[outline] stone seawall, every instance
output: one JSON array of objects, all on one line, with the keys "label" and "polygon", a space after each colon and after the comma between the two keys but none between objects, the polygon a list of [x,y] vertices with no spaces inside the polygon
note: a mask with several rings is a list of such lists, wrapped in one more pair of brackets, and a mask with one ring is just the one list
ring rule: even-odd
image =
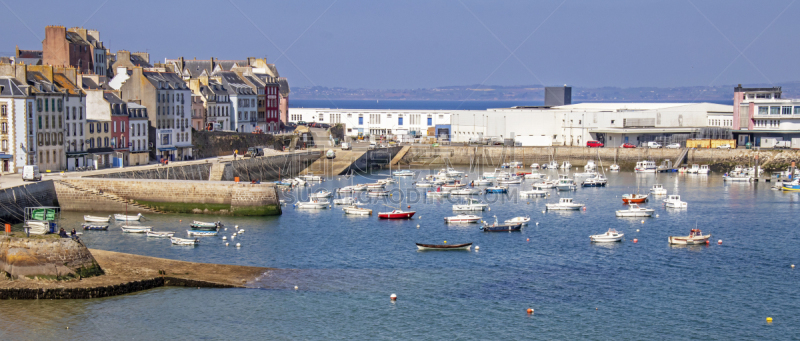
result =
[{"label": "stone seawall", "polygon": [[12,278],[61,279],[88,277],[104,274],[88,249],[81,243],[68,238],[19,238],[0,236],[0,269]]},{"label": "stone seawall", "polygon": [[212,163],[196,164],[168,166],[161,167],[126,170],[122,169],[118,172],[100,174],[87,176],[93,178],[109,178],[132,179],[160,179],[183,180],[208,180],[209,178]]},{"label": "stone seawall", "polygon": [[36,206],[57,206],[59,205],[52,181],[41,181],[33,183],[2,189],[0,189],[0,223],[8,223],[13,224],[22,222],[24,218],[24,208]]},{"label": "stone seawall", "polygon": [[126,201],[168,212],[228,214],[239,215],[277,215],[281,213],[276,185],[268,183],[256,184],[219,181],[190,181],[111,179],[81,178],[83,179],[61,179],[69,186],[56,186],[57,196],[70,199],[61,201],[61,209],[68,211],[85,211],[89,210],[100,211],[121,212],[119,204],[96,200],[98,196],[86,195],[86,191],[79,189],[92,189],[121,198],[123,206]]},{"label": "stone seawall", "polygon": [[239,177],[241,181],[259,180],[264,181],[276,180],[280,178],[293,177],[297,175],[320,157],[320,151],[312,151],[308,152],[274,155],[252,158],[242,158],[225,164],[225,170],[221,180],[226,181],[233,181],[235,177]]}]

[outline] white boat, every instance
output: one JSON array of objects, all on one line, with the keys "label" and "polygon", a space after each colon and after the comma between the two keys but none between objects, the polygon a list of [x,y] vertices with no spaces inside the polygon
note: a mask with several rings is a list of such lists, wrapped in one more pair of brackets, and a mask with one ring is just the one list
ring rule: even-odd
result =
[{"label": "white boat", "polygon": [[668,198],[663,200],[664,203],[667,208],[687,208],[688,204],[680,199],[680,195],[669,195]]},{"label": "white boat", "polygon": [[324,189],[322,189],[319,191],[314,193],[310,193],[309,196],[310,198],[314,198],[321,199],[328,198],[332,196],[332,193]]},{"label": "white boat", "polygon": [[353,190],[354,191],[365,191],[368,189],[366,185],[362,184],[356,184],[358,185],[354,185],[350,186]]},{"label": "white boat", "polygon": [[431,182],[427,182],[423,181],[422,182],[418,182],[414,183],[414,185],[415,187],[426,188],[437,186]]},{"label": "white boat", "polygon": [[408,176],[412,176],[412,177],[416,174],[412,171],[408,170],[399,170],[393,172],[393,176],[403,177]]},{"label": "white boat", "polygon": [[657,167],[654,161],[639,161],[634,169],[636,173],[654,173],[657,171]]},{"label": "white boat", "polygon": [[489,186],[493,184],[493,181],[488,179],[477,179],[472,181],[472,185],[475,186]]},{"label": "white boat", "polygon": [[620,171],[620,166],[617,164],[612,164],[611,166],[610,164],[609,170],[612,171]]},{"label": "white boat", "polygon": [[459,214],[455,216],[445,217],[444,220],[447,223],[475,223],[481,220],[481,216],[465,214]]},{"label": "white boat", "polygon": [[651,217],[654,211],[654,209],[643,208],[634,203],[630,203],[627,210],[616,210],[616,217]]},{"label": "white boat", "polygon": [[368,183],[370,184],[365,184],[366,188],[369,189],[381,189],[385,188],[385,184],[381,183]]},{"label": "white boat", "polygon": [[532,169],[540,169],[540,165],[537,163],[532,163],[530,167]]},{"label": "white boat", "polygon": [[692,174],[697,174],[700,168],[699,164],[692,164],[690,168],[687,171],[687,173]]},{"label": "white boat", "polygon": [[448,192],[452,195],[477,195],[481,193],[482,192],[478,189],[472,188],[464,188],[460,189],[455,189]]},{"label": "white boat", "polygon": [[321,176],[308,173],[310,174],[300,175],[299,178],[305,181],[313,181],[318,182],[323,181],[323,178]]},{"label": "white boat", "polygon": [[558,182],[554,180],[550,181],[545,181],[538,183],[532,184],[533,188],[540,189],[550,189],[555,188],[555,187]]},{"label": "white boat", "polygon": [[598,175],[598,174],[596,171],[592,170],[586,170],[586,171],[579,173],[574,173],[573,176],[578,177],[594,177]]},{"label": "white boat", "polygon": [[453,205],[453,211],[483,211],[489,208],[488,204],[480,203],[480,201],[476,199],[468,198],[468,204],[459,204]]},{"label": "white boat", "polygon": [[708,174],[710,173],[710,169],[708,165],[700,165],[700,167],[698,170],[698,174]]},{"label": "white boat", "polygon": [[372,210],[367,208],[361,207],[359,207],[357,203],[353,205],[344,207],[343,210],[345,214],[352,215],[370,215],[372,214]]},{"label": "white boat", "polygon": [[354,203],[355,201],[355,199],[351,197],[346,197],[344,198],[334,199],[333,202],[334,205],[350,205]]},{"label": "white boat", "polygon": [[545,175],[537,171],[527,174],[525,174],[524,178],[527,179],[535,179],[533,180],[544,179],[545,177]]},{"label": "white boat", "polygon": [[388,178],[384,178],[386,179],[380,179],[375,182],[377,183],[381,183],[387,185],[397,183],[394,179]]},{"label": "white boat", "polygon": [[516,217],[504,221],[505,224],[511,224],[522,223],[523,225],[527,225],[528,221],[529,223],[531,219],[529,216],[524,216],[526,217],[518,216],[520,217]]},{"label": "white boat", "polygon": [[546,210],[578,210],[585,206],[584,204],[574,203],[572,198],[560,198],[559,202],[557,203],[546,204]]},{"label": "white boat", "polygon": [[171,238],[176,233],[174,232],[162,232],[146,231],[146,235],[147,237],[166,238]]},{"label": "white boat", "polygon": [[520,177],[516,176],[506,179],[496,181],[501,184],[521,184],[522,180]]},{"label": "white boat", "polygon": [[144,217],[141,213],[138,214],[134,216],[121,214],[114,214],[114,219],[118,221],[139,221],[140,219]]},{"label": "white boat", "polygon": [[558,169],[558,162],[554,160],[553,160],[546,164],[546,168],[549,169]]},{"label": "white boat", "polygon": [[652,188],[650,189],[650,193],[653,195],[659,196],[662,195],[667,195],[667,191],[663,186],[662,184],[654,184]]},{"label": "white boat", "polygon": [[743,173],[734,173],[730,174],[724,174],[723,176],[723,180],[727,182],[748,182],[753,181],[753,177],[750,176]]},{"label": "white boat", "polygon": [[173,237],[169,239],[171,239],[171,243],[175,245],[190,246],[194,246],[200,243],[198,239],[188,239]]},{"label": "white boat", "polygon": [[26,228],[30,234],[42,235],[48,233],[49,229],[50,223],[46,221],[26,221],[23,228]]},{"label": "white boat", "polygon": [[555,187],[560,191],[568,191],[575,190],[577,189],[577,185],[574,181],[573,179],[559,179],[558,182]]},{"label": "white boat", "polygon": [[433,197],[447,197],[450,195],[450,191],[443,191],[439,190],[441,191],[431,191],[425,192],[426,194],[426,196]]},{"label": "white boat", "polygon": [[594,161],[590,159],[584,167],[584,171],[592,171],[596,169],[596,165]]},{"label": "white boat", "polygon": [[346,186],[336,190],[336,193],[351,193],[355,192],[354,186]]},{"label": "white boat", "polygon": [[572,166],[570,162],[568,161],[564,161],[560,167],[558,168],[562,169],[567,170],[571,169]]},{"label": "white boat", "polygon": [[145,233],[149,231],[151,231],[152,227],[150,226],[124,226],[120,228],[122,229],[122,231],[126,233]]},{"label": "white boat", "polygon": [[295,186],[304,186],[306,185],[306,181],[297,177],[291,180]]},{"label": "white boat", "polygon": [[111,218],[111,216],[110,215],[106,217],[93,216],[89,215],[84,215],[84,218],[85,222],[102,222],[106,223],[110,222]]},{"label": "white boat", "polygon": [[450,176],[456,177],[459,176],[463,176],[464,174],[464,173],[455,169],[451,167],[449,167],[446,169],[446,173]]},{"label": "white boat", "polygon": [[452,189],[456,189],[461,188],[466,186],[466,184],[456,183],[452,184],[446,184],[441,186],[443,190],[445,189],[449,190]]},{"label": "white boat", "polygon": [[701,230],[696,228],[691,230],[689,236],[669,236],[668,240],[669,244],[684,245],[696,245],[707,244],[707,243],[711,236],[711,234],[705,235],[702,234]]},{"label": "white boat", "polygon": [[386,190],[376,189],[372,189],[367,192],[368,197],[369,196],[376,197],[385,196],[389,196],[390,194],[390,192]]},{"label": "white boat", "polygon": [[590,240],[593,242],[617,242],[621,241],[625,234],[619,232],[612,228],[610,228],[607,232],[603,234],[593,235],[590,236]]},{"label": "white boat", "polygon": [[526,191],[520,191],[519,194],[520,197],[545,196],[549,193],[548,191],[540,190],[530,190]]},{"label": "white boat", "polygon": [[295,207],[299,209],[324,209],[329,207],[330,203],[326,200],[318,200],[310,197],[309,201],[305,202],[298,202],[294,204]]},{"label": "white boat", "polygon": [[189,237],[196,236],[216,236],[218,235],[218,231],[207,231],[191,230],[187,230],[187,234]]}]

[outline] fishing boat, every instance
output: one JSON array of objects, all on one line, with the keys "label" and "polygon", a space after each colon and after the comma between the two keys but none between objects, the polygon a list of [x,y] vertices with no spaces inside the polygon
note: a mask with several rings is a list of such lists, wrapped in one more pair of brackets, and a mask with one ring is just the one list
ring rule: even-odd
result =
[{"label": "fishing boat", "polygon": [[546,163],[546,168],[549,169],[558,169],[558,162],[554,160],[551,160],[547,165]]},{"label": "fishing boat", "polygon": [[151,231],[152,227],[150,226],[124,226],[120,228],[122,229],[122,231],[126,233],[145,233],[149,231]]},{"label": "fishing boat", "polygon": [[522,178],[516,176],[506,179],[496,181],[501,184],[521,184],[522,180]]},{"label": "fishing boat", "polygon": [[607,184],[607,180],[603,177],[594,177],[586,179],[581,183],[582,187],[603,187]]},{"label": "fishing boat", "polygon": [[224,225],[220,222],[211,222],[193,221],[190,225],[191,227],[196,229],[209,228],[216,228],[221,227]]},{"label": "fishing boat", "polygon": [[686,166],[680,166],[678,169],[678,173],[680,174],[687,173],[688,171],[688,167]]},{"label": "fishing boat", "polygon": [[81,225],[84,230],[108,230],[108,224],[95,224],[85,223]]},{"label": "fishing boat", "polygon": [[567,170],[571,169],[572,166],[570,162],[568,161],[564,161],[560,167],[558,168],[562,169]]},{"label": "fishing boat", "polygon": [[466,184],[456,183],[452,184],[447,184],[440,186],[444,189],[456,189],[461,188],[466,186]]},{"label": "fishing boat", "polygon": [[519,217],[515,217],[504,221],[505,224],[514,224],[519,223],[523,225],[527,225],[527,223],[529,223],[531,219],[528,215],[524,217],[520,216]]},{"label": "fishing boat", "polygon": [[681,200],[680,195],[669,195],[668,198],[663,200],[665,207],[670,208],[687,208],[688,204],[686,202],[682,201]]},{"label": "fishing boat", "polygon": [[595,235],[591,235],[590,238],[591,242],[618,242],[622,240],[625,234],[619,232],[612,228],[610,228],[606,233],[602,234]]},{"label": "fishing boat", "polygon": [[147,231],[146,233],[147,237],[164,238],[171,238],[174,236],[175,232],[161,232]]},{"label": "fishing boat", "polygon": [[654,161],[638,161],[634,170],[637,173],[656,173],[657,169],[657,167]]},{"label": "fishing boat", "polygon": [[508,189],[508,187],[507,186],[497,185],[496,186],[492,186],[488,187],[485,189],[486,193],[507,193]]},{"label": "fishing boat", "polygon": [[464,250],[469,251],[471,247],[472,243],[456,244],[449,245],[445,244],[427,244],[415,243],[419,251],[445,251]]},{"label": "fishing boat", "polygon": [[543,190],[529,190],[525,191],[520,191],[519,194],[520,197],[530,197],[545,196],[549,193],[548,192]]},{"label": "fishing boat", "polygon": [[558,203],[546,204],[546,210],[578,210],[584,207],[584,204],[574,203],[572,198],[560,198]]},{"label": "fishing boat", "polygon": [[455,215],[457,216],[444,217],[444,221],[447,223],[475,223],[481,220],[481,217],[476,215],[462,214]]},{"label": "fishing boat", "polygon": [[460,189],[455,189],[448,192],[452,195],[477,195],[481,193],[482,192],[478,189],[472,188],[464,188]]},{"label": "fishing boat", "polygon": [[110,222],[111,218],[111,216],[103,217],[98,216],[84,215],[84,221],[87,222],[102,222],[106,223]]},{"label": "fishing boat", "polygon": [[616,217],[651,217],[654,212],[654,209],[643,208],[638,206],[638,204],[633,203],[625,210],[616,210]]},{"label": "fishing boat", "polygon": [[187,234],[189,237],[196,236],[204,236],[202,237],[209,236],[216,236],[218,235],[218,231],[205,231],[191,230],[187,230]]},{"label": "fishing boat", "polygon": [[579,173],[573,173],[573,176],[576,177],[593,177],[597,175],[598,174],[596,171],[592,170],[586,170],[586,171]]},{"label": "fishing boat", "polygon": [[199,244],[199,240],[197,239],[187,239],[183,238],[171,237],[170,239],[172,244],[174,245],[189,246],[194,246]]},{"label": "fishing boat", "polygon": [[346,197],[344,198],[334,199],[333,202],[334,205],[350,205],[354,203],[355,201],[355,199],[351,197]]},{"label": "fishing boat", "polygon": [[336,190],[336,193],[351,193],[355,192],[355,190],[353,186],[346,186]]},{"label": "fishing boat", "polygon": [[121,214],[114,214],[114,219],[118,221],[138,221],[144,217],[141,213],[138,214],[134,216]]},{"label": "fishing boat", "polygon": [[494,216],[495,220],[494,224],[488,224],[484,222],[483,226],[480,228],[485,232],[507,232],[520,231],[522,227],[523,223],[509,223],[499,224],[496,216]]},{"label": "fishing boat", "polygon": [[489,186],[493,184],[493,181],[489,179],[477,179],[472,181],[472,185],[475,186]]},{"label": "fishing boat", "polygon": [[708,165],[700,165],[700,167],[698,170],[698,174],[708,174],[710,173],[710,169]]},{"label": "fishing boat", "polygon": [[383,196],[389,196],[390,192],[386,190],[374,189],[373,190],[369,190],[367,193],[368,196],[378,197]]},{"label": "fishing boat", "polygon": [[417,212],[413,211],[405,211],[398,209],[396,209],[390,212],[379,212],[377,216],[381,219],[409,219],[413,217],[413,215]]},{"label": "fishing boat", "polygon": [[332,194],[331,192],[324,189],[322,189],[317,192],[313,193],[310,193],[309,196],[311,198],[323,199],[328,198],[332,196]]},{"label": "fishing boat", "polygon": [[299,177],[295,177],[297,178],[292,179],[295,186],[305,186],[307,182],[304,180],[299,178]]},{"label": "fishing boat", "polygon": [[412,178],[415,174],[413,171],[409,170],[397,170],[399,171],[395,171],[392,173],[394,177],[395,176],[401,177],[412,176]]},{"label": "fishing boat", "polygon": [[372,214],[372,210],[370,209],[358,206],[358,204],[354,204],[354,205],[344,207],[343,210],[345,214],[352,215],[370,215]]},{"label": "fishing boat", "polygon": [[594,161],[590,159],[584,167],[584,171],[592,171],[596,169],[596,165]]},{"label": "fishing boat", "polygon": [[540,165],[537,163],[532,163],[530,167],[532,169],[540,169]]},{"label": "fishing boat", "polygon": [[667,191],[663,186],[662,184],[654,184],[652,188],[650,190],[650,194],[658,196],[667,195]]},{"label": "fishing boat", "polygon": [[567,191],[576,190],[577,188],[577,184],[573,181],[575,180],[567,178],[563,178],[558,180],[558,182],[555,187],[560,191]]},{"label": "fishing boat", "polygon": [[305,202],[298,202],[293,205],[298,209],[324,209],[329,207],[330,203],[326,200],[318,200],[313,198],[309,198],[309,201]]},{"label": "fishing boat", "polygon": [[800,191],[800,181],[796,180],[789,182],[785,181],[781,182],[780,189],[783,191],[793,192]]},{"label": "fishing boat", "polygon": [[551,181],[547,180],[542,182],[533,184],[533,188],[540,189],[550,189],[555,188],[555,187],[558,182],[554,180]]},{"label": "fishing boat", "polygon": [[489,208],[488,204],[481,203],[479,200],[471,198],[467,198],[468,204],[456,204],[452,206],[454,211],[483,211]]},{"label": "fishing boat", "polygon": [[643,203],[647,201],[648,199],[649,198],[645,195],[640,194],[636,193],[638,194],[624,194],[622,197],[622,201],[629,204],[632,203]]},{"label": "fishing boat", "polygon": [[707,244],[712,234],[703,235],[700,229],[694,228],[696,229],[691,229],[689,236],[669,236],[669,244],[682,245],[690,245]]},{"label": "fishing boat", "polygon": [[615,164],[610,165],[609,170],[612,171],[620,171],[620,167],[619,165],[615,163]]},{"label": "fishing boat", "polygon": [[692,174],[697,174],[700,168],[699,164],[692,164],[690,168],[687,171],[687,173]]}]

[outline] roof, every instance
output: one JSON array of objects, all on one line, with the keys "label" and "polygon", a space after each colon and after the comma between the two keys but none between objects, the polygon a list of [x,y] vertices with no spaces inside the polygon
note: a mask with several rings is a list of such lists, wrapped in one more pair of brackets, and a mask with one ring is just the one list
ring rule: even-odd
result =
[{"label": "roof", "polygon": [[74,32],[67,31],[66,34],[66,39],[71,43],[79,45],[91,46],[91,44],[80,36],[78,33]]},{"label": "roof", "polygon": [[26,93],[22,87],[24,85],[14,78],[10,77],[0,77],[0,96],[5,97],[25,97]]},{"label": "roof", "polygon": [[92,79],[88,77],[83,77],[82,80],[82,86],[84,89],[99,90],[111,90],[112,88],[106,83],[105,82],[98,84]]},{"label": "roof", "polygon": [[103,94],[104,99],[110,103],[111,104],[118,104],[122,105],[123,104],[127,105],[127,102],[124,101],[113,92],[108,91],[104,91]]},{"label": "roof", "polygon": [[72,95],[76,96],[83,95],[82,90],[75,84],[70,81],[64,74],[60,73],[54,73],[53,78],[56,85],[66,92],[68,95]]},{"label": "roof", "polygon": [[146,107],[137,103],[133,102],[127,102],[127,105],[129,109],[146,109]]},{"label": "roof", "polygon": [[15,58],[15,62],[19,63],[19,62],[23,63],[27,65],[42,65],[42,58],[26,58],[18,57],[20,58]]},{"label": "roof", "polygon": [[27,50],[19,49],[18,48],[16,57],[21,58],[37,58],[41,59],[43,56],[43,51],[41,50]]},{"label": "roof", "polygon": [[[156,89],[179,90],[188,90],[188,87],[182,78],[178,75],[174,73],[168,72],[144,71],[143,76],[150,81],[150,82]],[[161,87],[159,86],[159,82],[161,82]]]},{"label": "roof", "polygon": [[130,56],[130,60],[133,65],[145,68],[151,68],[153,67],[147,60],[140,56],[139,55],[131,54]]},{"label": "roof", "polygon": [[184,62],[183,70],[187,71],[192,78],[196,78],[200,77],[204,70],[206,74],[210,74],[213,70],[211,60],[188,60]]},{"label": "roof", "polygon": [[227,85],[228,94],[233,95],[256,95],[256,92],[241,78],[235,72],[227,71],[217,71],[212,74],[212,76],[220,76],[224,84]]},{"label": "roof", "polygon": [[32,86],[32,93],[47,93],[58,92],[58,90],[53,83],[48,80],[43,74],[37,71],[27,71],[27,79],[28,83]]}]

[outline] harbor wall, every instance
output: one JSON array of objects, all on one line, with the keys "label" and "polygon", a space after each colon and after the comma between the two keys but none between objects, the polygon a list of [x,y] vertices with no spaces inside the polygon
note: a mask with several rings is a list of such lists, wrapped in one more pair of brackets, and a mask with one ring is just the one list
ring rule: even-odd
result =
[{"label": "harbor wall", "polygon": [[53,280],[88,277],[103,274],[103,271],[87,248],[81,243],[70,238],[20,238],[0,236],[0,269],[14,279],[23,277],[31,279],[35,278]]},{"label": "harbor wall", "polygon": [[40,181],[18,186],[0,189],[0,223],[7,223],[14,224],[22,222],[24,218],[24,208],[38,206],[58,206],[59,202],[55,193],[52,181]]},{"label": "harbor wall", "polygon": [[121,198],[123,204],[127,201],[164,212],[229,214],[234,215],[277,215],[281,213],[276,185],[269,183],[254,184],[223,181],[182,181],[160,180],[110,179],[82,178],[78,179],[68,179],[59,180],[68,185],[56,187],[57,196],[70,199],[60,201],[63,210],[84,211],[91,210],[98,211],[121,212],[119,204],[94,200],[100,195],[88,196],[84,195],[90,189]]}]

